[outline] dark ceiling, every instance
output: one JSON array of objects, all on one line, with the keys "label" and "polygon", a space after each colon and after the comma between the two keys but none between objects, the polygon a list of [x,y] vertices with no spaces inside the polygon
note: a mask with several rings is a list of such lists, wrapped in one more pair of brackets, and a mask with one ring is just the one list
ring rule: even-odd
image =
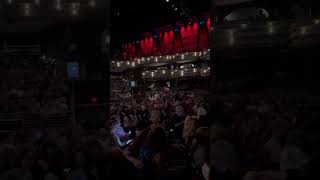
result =
[{"label": "dark ceiling", "polygon": [[169,25],[173,24],[178,21],[182,21],[187,22],[190,17],[201,15],[199,14],[210,12],[210,0],[170,0],[167,3],[166,0],[136,0],[132,1],[124,0],[117,0],[115,1],[111,1],[111,7],[112,11],[111,22],[112,23],[111,30],[111,46],[116,49],[120,47],[122,43],[124,43],[137,40],[142,33],[148,32],[152,32],[155,28],[159,28],[165,25]]},{"label": "dark ceiling", "polygon": [[[24,32],[35,32],[47,27],[52,24],[58,23],[73,24],[71,23],[88,22],[106,25],[106,19],[109,14],[106,9],[106,0],[89,0],[85,1],[75,0],[61,0],[57,1],[47,0],[28,0],[30,1],[22,0],[11,0],[11,4],[9,0],[2,0],[0,3],[0,32],[3,33],[8,32],[12,33],[17,32],[21,33]],[[35,3],[39,1],[39,4]]]}]

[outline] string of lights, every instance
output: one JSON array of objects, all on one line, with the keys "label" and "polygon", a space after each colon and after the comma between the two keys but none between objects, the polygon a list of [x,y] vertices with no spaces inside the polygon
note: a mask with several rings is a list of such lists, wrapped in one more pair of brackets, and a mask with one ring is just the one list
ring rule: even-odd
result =
[{"label": "string of lights", "polygon": [[209,49],[202,51],[198,52],[194,52],[178,53],[173,55],[159,56],[153,56],[147,57],[137,58],[132,61],[129,60],[125,61],[113,61],[111,62],[111,66],[115,68],[133,68],[140,67],[144,65],[150,65],[160,63],[166,63],[183,61],[190,60],[210,60],[210,49]]},{"label": "string of lights", "polygon": [[44,0],[33,0],[25,2],[18,2],[11,0],[7,0],[5,4],[8,8],[19,8],[22,13],[23,16],[33,16],[40,9],[38,8],[44,9],[42,8],[52,9],[58,12],[62,13],[66,13],[72,16],[76,16],[81,15],[80,12],[85,9],[92,8],[96,8],[99,6],[97,5],[103,6],[103,0],[98,0],[78,1],[54,0],[48,4],[48,2]]},{"label": "string of lights", "polygon": [[146,71],[142,72],[142,78],[147,79],[162,78],[160,79],[168,78],[172,78],[191,77],[195,77],[199,76],[201,77],[210,75],[210,67],[205,67],[207,68],[189,68],[170,70],[162,70]]}]

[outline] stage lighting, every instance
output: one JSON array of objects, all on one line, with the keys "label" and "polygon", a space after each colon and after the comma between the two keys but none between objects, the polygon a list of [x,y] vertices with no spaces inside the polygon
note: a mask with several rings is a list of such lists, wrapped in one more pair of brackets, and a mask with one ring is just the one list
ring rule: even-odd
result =
[{"label": "stage lighting", "polygon": [[96,3],[95,5],[95,0],[91,0],[89,3],[89,4],[91,7],[95,7]]},{"label": "stage lighting", "polygon": [[301,28],[301,33],[302,35],[306,34],[307,30],[307,26],[306,28],[305,26]]},{"label": "stage lighting", "polygon": [[55,7],[57,10],[61,10],[62,9],[61,0],[56,0],[56,4]]},{"label": "stage lighting", "polygon": [[271,35],[274,31],[274,28],[273,27],[269,27],[268,30],[268,31]]},{"label": "stage lighting", "polygon": [[94,104],[98,102],[98,98],[94,96],[92,97],[91,98],[91,102]]},{"label": "stage lighting", "polygon": [[244,29],[246,29],[248,25],[246,24],[241,24],[241,28]]}]

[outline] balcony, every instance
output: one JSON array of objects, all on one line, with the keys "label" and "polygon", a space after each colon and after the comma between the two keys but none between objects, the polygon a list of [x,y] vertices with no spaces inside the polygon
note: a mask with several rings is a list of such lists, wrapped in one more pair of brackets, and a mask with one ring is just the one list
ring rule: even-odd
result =
[{"label": "balcony", "polygon": [[142,78],[146,80],[157,80],[170,79],[174,79],[183,78],[181,79],[189,78],[202,77],[206,77],[210,76],[210,67],[206,67],[208,68],[195,68],[170,70],[160,70],[148,71],[142,72]]},{"label": "balcony", "polygon": [[153,67],[161,66],[174,63],[179,64],[192,62],[199,61],[209,61],[210,59],[210,49],[207,49],[207,50],[196,52],[179,53],[174,55],[159,56],[155,56],[147,57],[137,58],[132,61],[126,60],[128,61],[112,61],[111,64],[111,72],[121,72],[130,69],[142,68]]}]

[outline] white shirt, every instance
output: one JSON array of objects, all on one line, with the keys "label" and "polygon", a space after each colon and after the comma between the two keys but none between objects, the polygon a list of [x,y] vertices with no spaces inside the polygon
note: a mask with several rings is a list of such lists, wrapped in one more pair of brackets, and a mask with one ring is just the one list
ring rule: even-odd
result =
[{"label": "white shirt", "polygon": [[119,121],[113,125],[111,131],[111,133],[115,140],[117,144],[121,146],[124,145],[122,141],[123,141],[124,136],[125,138],[126,133],[121,125]]}]

